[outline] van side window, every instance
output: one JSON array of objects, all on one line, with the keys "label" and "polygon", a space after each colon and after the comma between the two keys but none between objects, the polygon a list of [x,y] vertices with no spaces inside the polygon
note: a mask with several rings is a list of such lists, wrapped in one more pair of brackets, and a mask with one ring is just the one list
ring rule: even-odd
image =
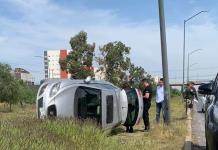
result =
[{"label": "van side window", "polygon": [[106,113],[107,111],[106,123],[112,123],[113,121],[113,95],[110,95],[106,97],[107,110]]}]

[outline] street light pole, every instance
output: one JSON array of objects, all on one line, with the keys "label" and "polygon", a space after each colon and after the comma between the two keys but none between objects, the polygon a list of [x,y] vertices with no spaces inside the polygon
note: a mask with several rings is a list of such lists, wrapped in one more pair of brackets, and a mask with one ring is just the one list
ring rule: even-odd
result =
[{"label": "street light pole", "polygon": [[185,20],[184,21],[184,26],[183,41],[183,79],[182,90],[182,94],[184,91],[185,77],[185,61],[186,47],[186,23],[189,21],[202,13],[208,12],[206,11],[201,11],[197,13],[196,14]]},{"label": "street light pole", "polygon": [[187,84],[189,81],[189,76],[190,64],[189,66],[190,62],[190,56],[194,53],[200,51],[202,51],[202,49],[198,49],[194,50],[188,53],[188,58],[187,71]]},{"label": "street light pole", "polygon": [[188,66],[187,75],[187,84],[190,80],[190,73],[189,73],[191,69],[192,66],[193,68],[193,66],[198,64],[199,63],[194,63]]},{"label": "street light pole", "polygon": [[189,63],[190,59],[189,61],[190,55],[188,53],[188,59],[187,72],[187,84],[189,81]]},{"label": "street light pole", "polygon": [[184,31],[183,35],[184,33],[183,40],[183,80],[182,89],[182,93],[184,93],[184,82],[185,78],[184,80],[185,74],[185,51],[186,41],[186,37],[185,39],[186,35],[186,22],[184,19]]},{"label": "street light pole", "polygon": [[160,29],[161,43],[162,61],[163,74],[165,86],[164,87],[164,111],[164,123],[168,125],[170,122],[170,104],[169,106],[170,94],[169,78],[168,71],[168,63],[167,52],[166,35],[165,23],[164,8],[164,0],[159,0],[159,11]]}]

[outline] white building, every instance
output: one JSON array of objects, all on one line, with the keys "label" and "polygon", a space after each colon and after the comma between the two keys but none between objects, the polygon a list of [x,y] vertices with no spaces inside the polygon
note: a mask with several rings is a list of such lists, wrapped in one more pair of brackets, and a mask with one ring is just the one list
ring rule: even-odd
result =
[{"label": "white building", "polygon": [[23,80],[25,82],[29,84],[34,84],[34,82],[32,74],[28,71],[22,68],[15,68],[13,75],[14,74],[16,78],[16,79]]},{"label": "white building", "polygon": [[52,50],[44,51],[44,64],[45,74],[45,78],[48,79],[53,78],[51,79],[57,78],[66,79],[70,77],[70,74],[65,71],[62,71],[60,67],[59,60],[61,59],[65,59],[69,53],[71,51],[63,49],[61,50]]}]

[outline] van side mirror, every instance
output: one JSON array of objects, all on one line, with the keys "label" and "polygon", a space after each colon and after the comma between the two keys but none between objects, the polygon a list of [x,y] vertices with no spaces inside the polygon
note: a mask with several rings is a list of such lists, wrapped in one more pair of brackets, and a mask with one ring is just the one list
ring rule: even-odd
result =
[{"label": "van side mirror", "polygon": [[207,83],[200,85],[198,89],[198,93],[200,94],[207,95],[212,95],[212,83]]}]

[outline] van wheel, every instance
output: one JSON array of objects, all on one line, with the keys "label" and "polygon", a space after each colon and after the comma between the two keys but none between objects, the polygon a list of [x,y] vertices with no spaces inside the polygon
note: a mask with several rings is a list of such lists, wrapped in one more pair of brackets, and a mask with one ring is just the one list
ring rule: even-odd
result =
[{"label": "van wheel", "polygon": [[52,105],[48,107],[47,115],[49,118],[53,118],[57,116],[57,113],[55,105]]}]

